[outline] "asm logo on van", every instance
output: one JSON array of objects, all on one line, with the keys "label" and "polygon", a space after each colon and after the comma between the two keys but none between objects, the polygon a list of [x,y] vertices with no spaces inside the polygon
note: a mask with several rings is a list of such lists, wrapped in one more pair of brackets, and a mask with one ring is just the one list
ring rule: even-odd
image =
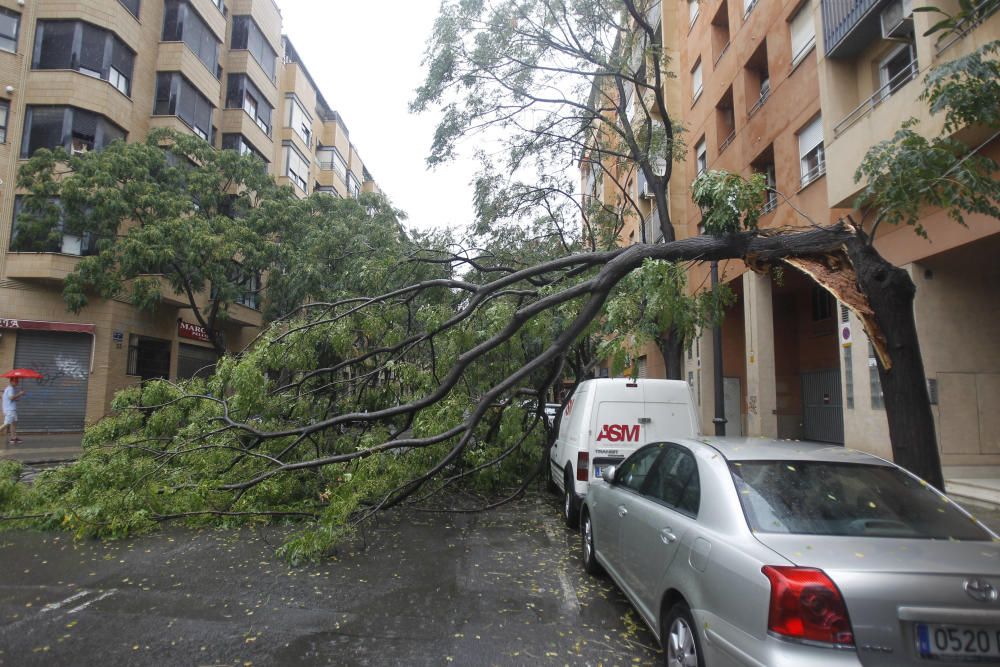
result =
[{"label": "asm logo on van", "polygon": [[596,440],[598,442],[604,441],[615,442],[635,442],[639,440],[639,425],[609,424],[603,426],[601,431]]}]

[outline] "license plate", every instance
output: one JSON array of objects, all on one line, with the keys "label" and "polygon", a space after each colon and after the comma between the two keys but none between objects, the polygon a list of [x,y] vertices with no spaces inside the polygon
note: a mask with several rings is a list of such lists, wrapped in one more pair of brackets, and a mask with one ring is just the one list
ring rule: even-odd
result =
[{"label": "license plate", "polygon": [[965,661],[992,661],[1000,656],[1000,628],[979,626],[927,624],[916,624],[916,631],[919,653],[922,658],[958,658]]},{"label": "license plate", "polygon": [[602,478],[604,466],[596,465],[594,467],[594,474],[595,478]]}]

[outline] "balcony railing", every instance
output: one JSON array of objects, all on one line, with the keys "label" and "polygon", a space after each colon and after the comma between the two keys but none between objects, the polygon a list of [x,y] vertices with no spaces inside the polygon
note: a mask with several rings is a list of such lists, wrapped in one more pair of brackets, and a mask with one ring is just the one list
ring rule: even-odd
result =
[{"label": "balcony railing", "polygon": [[722,58],[728,51],[731,45],[731,41],[727,41],[719,53],[714,60],[714,65],[717,65]]},{"label": "balcony railing", "polygon": [[645,234],[645,243],[659,243],[663,241],[663,236],[660,222],[658,209],[654,206],[652,212],[644,219],[643,223]]},{"label": "balcony railing", "polygon": [[1000,8],[1000,0],[984,0],[978,3],[970,14],[956,23],[952,31],[942,37],[936,44],[936,53],[939,55],[947,49],[965,37]]},{"label": "balcony railing", "polygon": [[724,152],[728,146],[732,144],[736,136],[735,127],[723,141],[720,145],[719,149],[719,153]]},{"label": "balcony railing", "polygon": [[766,102],[770,95],[770,88],[766,88],[761,91],[759,98],[751,108],[748,113],[748,118],[753,116]]},{"label": "balcony railing", "polygon": [[[867,45],[872,39],[877,37],[880,27],[877,15],[866,21],[878,6],[883,5],[883,0],[821,0],[825,51],[828,57],[847,57],[855,54],[859,46]],[[856,32],[864,32],[864,35],[855,35]]]},{"label": "balcony railing", "polygon": [[919,72],[919,66],[917,61],[913,60],[908,67],[895,75],[884,85],[859,105],[834,127],[834,136],[837,137],[873,110],[905,84],[916,77]]}]

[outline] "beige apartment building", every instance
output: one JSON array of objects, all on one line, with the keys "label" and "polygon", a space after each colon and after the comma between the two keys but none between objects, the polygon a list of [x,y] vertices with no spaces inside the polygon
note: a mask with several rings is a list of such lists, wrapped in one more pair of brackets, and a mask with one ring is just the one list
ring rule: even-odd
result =
[{"label": "beige apartment building", "polygon": [[[16,175],[20,164],[38,148],[61,146],[72,152],[98,150],[114,140],[141,141],[153,127],[167,127],[202,137],[217,147],[255,154],[264,160],[271,175],[303,197],[318,191],[343,198],[378,189],[350,139],[345,122],[324,97],[287,36],[283,36],[280,10],[273,0],[0,0],[0,349],[0,368],[29,367],[44,373],[45,380],[28,384],[29,396],[19,410],[22,431],[79,431],[105,414],[116,391],[149,378],[189,378],[217,358],[183,300],[166,294],[156,313],[140,311],[121,301],[94,301],[76,316],[66,310],[61,295],[63,282],[81,256],[91,251],[87,239],[65,235],[60,245],[41,252],[10,252],[11,240],[16,231]],[[223,333],[229,350],[243,349],[262,325],[259,290],[251,290],[231,308]]]},{"label": "beige apartment building", "polygon": [[[704,169],[723,169],[740,174],[763,173],[777,193],[768,198],[761,227],[795,227],[828,223],[851,211],[860,188],[852,178],[867,149],[890,136],[911,116],[920,117],[919,131],[935,136],[942,127],[919,98],[926,70],[1000,38],[1000,12],[963,26],[958,35],[923,37],[936,15],[913,13],[910,0],[687,0],[662,4],[662,36],[676,77],[664,83],[671,109],[685,127],[688,157],[675,167],[670,186],[671,215],[680,238],[700,233],[700,213],[690,201],[690,185]],[[875,358],[858,320],[808,278],[789,268],[779,280],[748,271],[742,262],[723,262],[719,274],[738,297],[721,326],[726,434],[827,441],[892,457]],[[953,492],[979,483],[963,478],[1000,476],[1000,347],[991,325],[1000,315],[1000,263],[1000,222],[980,216],[968,216],[964,228],[939,211],[929,211],[922,221],[930,239],[921,239],[911,228],[879,229],[875,244],[886,258],[909,271],[917,287],[916,315],[945,472]],[[714,433],[714,380],[712,331],[705,331],[686,355],[686,375],[701,408],[703,432]],[[636,351],[636,373],[651,377],[664,377],[663,359],[653,345]],[[690,271],[690,289],[708,288],[707,265]],[[622,244],[638,242],[638,218],[619,237]],[[989,137],[974,130],[962,138],[975,146]],[[984,154],[1000,158],[1000,141],[985,145]],[[926,2],[955,12],[957,1]],[[594,183],[584,168],[584,193],[591,193]],[[642,182],[634,183],[635,195],[642,199]],[[595,194],[613,195],[604,188]]]}]

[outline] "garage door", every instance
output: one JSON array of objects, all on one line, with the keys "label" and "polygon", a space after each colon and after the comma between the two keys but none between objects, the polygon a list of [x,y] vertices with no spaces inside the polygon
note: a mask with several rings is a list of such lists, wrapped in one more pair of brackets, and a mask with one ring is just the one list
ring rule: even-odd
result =
[{"label": "garage door", "polygon": [[177,379],[183,379],[197,377],[208,377],[213,373],[218,357],[214,349],[191,345],[179,344],[178,356]]},{"label": "garage door", "polygon": [[36,370],[44,376],[43,380],[26,380],[21,382],[26,395],[18,401],[19,431],[32,432],[78,432],[83,430],[85,421],[92,340],[90,335],[75,333],[20,331],[17,336],[14,367]]}]

